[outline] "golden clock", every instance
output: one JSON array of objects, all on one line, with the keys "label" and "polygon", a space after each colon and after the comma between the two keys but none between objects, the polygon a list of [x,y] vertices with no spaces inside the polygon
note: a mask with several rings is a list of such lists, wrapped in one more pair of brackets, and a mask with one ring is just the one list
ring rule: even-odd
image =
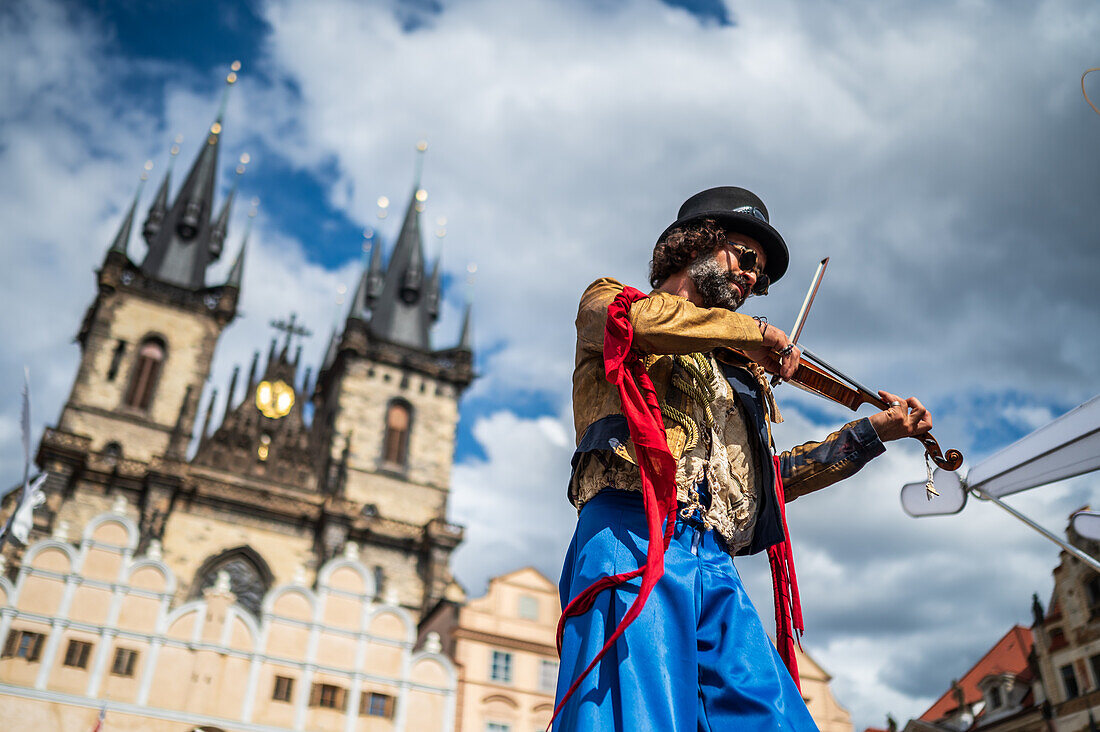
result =
[{"label": "golden clock", "polygon": [[281,380],[271,382],[264,380],[258,385],[255,394],[256,406],[264,416],[273,419],[278,419],[288,415],[293,406],[295,397],[293,388]]}]

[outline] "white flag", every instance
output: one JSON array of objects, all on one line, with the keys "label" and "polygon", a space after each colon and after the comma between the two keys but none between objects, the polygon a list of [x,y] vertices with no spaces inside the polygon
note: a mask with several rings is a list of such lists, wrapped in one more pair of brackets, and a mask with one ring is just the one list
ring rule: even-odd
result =
[{"label": "white flag", "polygon": [[21,544],[26,544],[33,522],[33,510],[44,503],[45,497],[42,487],[49,474],[44,473],[36,478],[32,484],[30,480],[31,456],[29,377],[29,371],[25,366],[21,420],[22,441],[25,461],[24,467],[23,490],[17,509],[0,532],[0,545],[8,530]]}]

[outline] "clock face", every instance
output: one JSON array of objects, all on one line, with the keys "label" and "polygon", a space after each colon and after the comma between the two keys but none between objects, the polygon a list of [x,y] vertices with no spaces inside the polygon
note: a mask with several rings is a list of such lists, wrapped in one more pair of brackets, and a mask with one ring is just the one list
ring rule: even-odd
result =
[{"label": "clock face", "polygon": [[256,406],[264,416],[273,419],[278,419],[288,415],[293,406],[295,397],[293,388],[281,380],[271,382],[264,380],[257,387],[255,396]]}]

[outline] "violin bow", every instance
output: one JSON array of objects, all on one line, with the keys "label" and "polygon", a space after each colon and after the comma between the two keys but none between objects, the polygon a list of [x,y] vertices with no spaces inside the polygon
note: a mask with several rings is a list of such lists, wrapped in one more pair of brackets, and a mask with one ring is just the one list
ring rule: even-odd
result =
[{"label": "violin bow", "polygon": [[[809,309],[815,298],[830,257],[825,257],[819,264],[813,278],[809,289],[791,331],[790,343],[794,346],[797,342],[805,322]],[[771,381],[771,387],[776,387],[781,381],[780,376],[774,375]]]}]

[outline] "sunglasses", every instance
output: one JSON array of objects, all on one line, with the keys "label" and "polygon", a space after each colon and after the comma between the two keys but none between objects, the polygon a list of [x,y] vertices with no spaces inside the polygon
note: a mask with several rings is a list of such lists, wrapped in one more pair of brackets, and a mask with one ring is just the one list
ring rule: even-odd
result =
[{"label": "sunglasses", "polygon": [[733,242],[727,242],[727,246],[733,249],[737,254],[739,268],[744,272],[752,271],[756,276],[756,281],[750,293],[759,296],[767,295],[770,283],[770,279],[759,265],[756,251]]}]

